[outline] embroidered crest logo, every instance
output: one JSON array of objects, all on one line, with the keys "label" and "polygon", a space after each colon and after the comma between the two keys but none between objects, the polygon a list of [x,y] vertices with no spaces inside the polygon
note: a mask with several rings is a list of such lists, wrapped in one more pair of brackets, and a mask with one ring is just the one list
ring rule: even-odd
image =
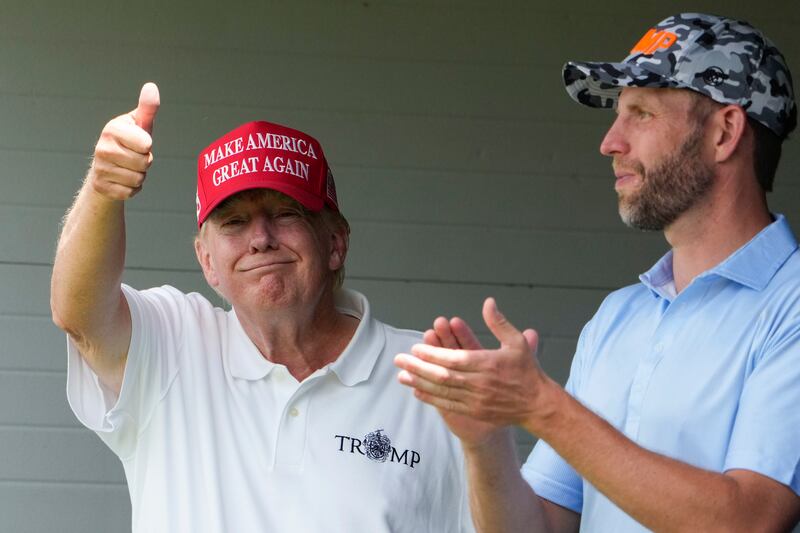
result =
[{"label": "embroidered crest logo", "polygon": [[364,437],[363,443],[365,447],[365,454],[370,459],[379,462],[385,462],[389,456],[392,450],[391,439],[386,435],[382,434],[383,429],[379,429],[369,433]]},{"label": "embroidered crest logo", "polygon": [[338,443],[338,452],[362,456],[372,461],[380,463],[391,463],[402,464],[412,469],[421,463],[422,457],[419,451],[411,449],[403,449],[399,450],[393,445],[389,436],[384,433],[384,429],[378,429],[368,433],[362,438],[338,434],[334,436]]}]

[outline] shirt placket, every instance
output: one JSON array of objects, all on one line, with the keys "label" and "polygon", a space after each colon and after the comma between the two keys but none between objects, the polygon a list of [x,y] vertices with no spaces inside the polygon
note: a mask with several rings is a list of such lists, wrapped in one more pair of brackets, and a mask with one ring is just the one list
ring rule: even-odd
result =
[{"label": "shirt placket", "polygon": [[[653,378],[658,365],[668,351],[676,334],[675,327],[676,322],[673,318],[677,310],[684,303],[677,298],[669,304],[662,315],[649,343],[649,350],[640,359],[631,384],[627,408],[627,416],[624,427],[624,432],[630,439],[637,440],[648,388]],[[685,300],[686,294],[679,295],[680,300]]]},{"label": "shirt placket", "polygon": [[[628,416],[625,423],[625,434],[636,441],[647,396],[647,391],[656,371],[658,365],[665,356],[669,356],[674,343],[703,303],[718,277],[710,275],[701,275],[696,278],[674,298],[671,303],[667,303],[658,324],[653,333],[650,344],[651,348],[641,359],[633,379],[628,404]],[[679,387],[675,384],[674,390],[678,391]]]},{"label": "shirt placket", "polygon": [[298,469],[302,467],[306,449],[309,411],[311,396],[308,391],[321,376],[314,376],[307,378],[303,383],[299,383],[284,369],[285,375],[279,375],[276,381],[279,385],[283,408],[278,423],[274,462],[275,468],[286,469]]}]

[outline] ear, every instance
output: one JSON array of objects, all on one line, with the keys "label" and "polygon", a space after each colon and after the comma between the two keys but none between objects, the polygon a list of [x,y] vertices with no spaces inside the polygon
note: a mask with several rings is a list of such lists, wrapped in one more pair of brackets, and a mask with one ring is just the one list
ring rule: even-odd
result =
[{"label": "ear", "polygon": [[200,236],[195,236],[194,245],[197,259],[203,271],[207,283],[212,287],[217,287],[219,284],[219,280],[215,272],[212,264],[210,252],[203,241]]},{"label": "ear", "polygon": [[747,125],[747,117],[745,112],[741,106],[735,105],[728,105],[715,112],[709,120],[713,129],[714,152],[715,162],[720,163],[726,162],[735,154],[742,144]]},{"label": "ear", "polygon": [[344,266],[349,244],[349,236],[347,230],[337,225],[337,227],[331,229],[330,236],[330,249],[329,262],[328,266],[331,271],[335,271]]}]

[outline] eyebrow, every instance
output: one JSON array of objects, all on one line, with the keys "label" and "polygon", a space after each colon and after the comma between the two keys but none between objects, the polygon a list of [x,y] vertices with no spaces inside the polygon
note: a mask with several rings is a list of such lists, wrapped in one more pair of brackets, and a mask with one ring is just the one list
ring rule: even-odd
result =
[{"label": "eyebrow", "polygon": [[215,207],[212,211],[209,216],[209,220],[215,220],[217,221],[226,216],[233,210],[233,202],[227,199]]}]

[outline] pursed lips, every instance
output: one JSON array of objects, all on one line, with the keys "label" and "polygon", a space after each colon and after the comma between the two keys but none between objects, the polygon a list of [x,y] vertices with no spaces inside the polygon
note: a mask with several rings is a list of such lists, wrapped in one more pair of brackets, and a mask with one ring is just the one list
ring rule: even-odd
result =
[{"label": "pursed lips", "polygon": [[256,270],[265,269],[272,269],[276,268],[293,263],[295,261],[288,260],[273,260],[264,262],[260,262],[252,265],[247,265],[244,267],[240,267],[238,270],[242,272],[248,272]]}]

